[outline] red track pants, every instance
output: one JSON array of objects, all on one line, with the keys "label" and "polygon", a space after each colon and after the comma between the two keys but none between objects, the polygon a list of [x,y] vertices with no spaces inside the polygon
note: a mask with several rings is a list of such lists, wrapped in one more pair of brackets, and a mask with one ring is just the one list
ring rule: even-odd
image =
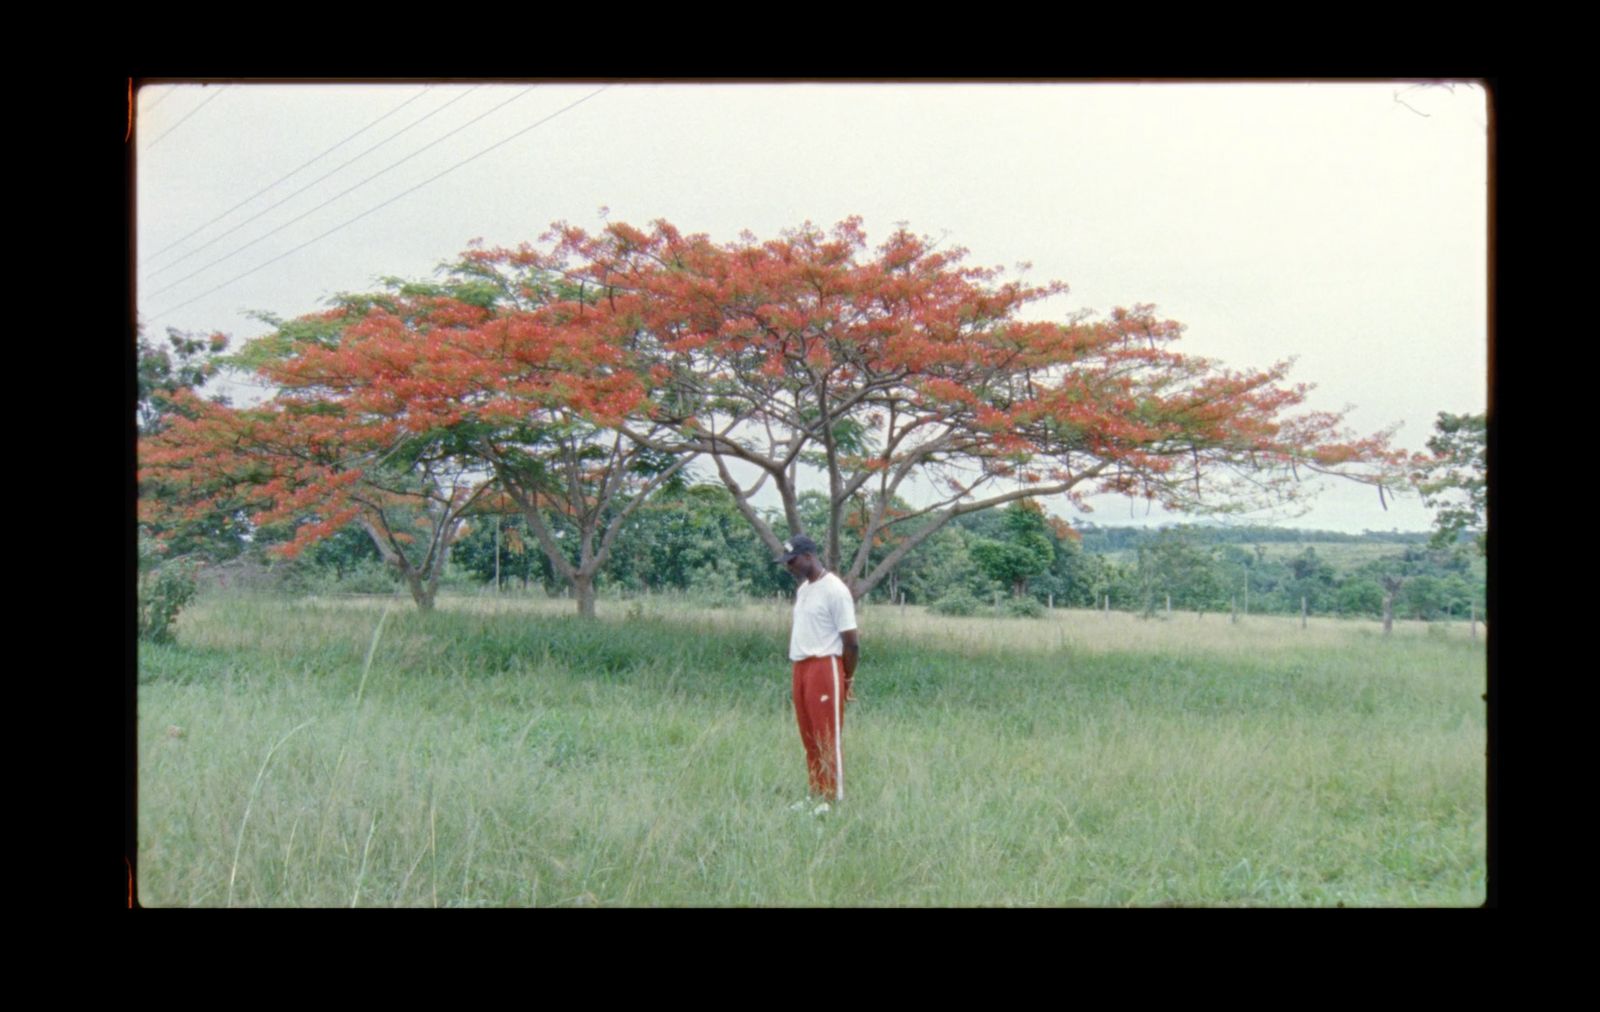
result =
[{"label": "red track pants", "polygon": [[849,678],[845,675],[842,660],[837,656],[807,658],[793,663],[793,696],[797,720],[807,759],[810,787],[813,793],[839,800],[844,798],[844,771],[842,749],[842,723],[845,704],[850,692]]}]

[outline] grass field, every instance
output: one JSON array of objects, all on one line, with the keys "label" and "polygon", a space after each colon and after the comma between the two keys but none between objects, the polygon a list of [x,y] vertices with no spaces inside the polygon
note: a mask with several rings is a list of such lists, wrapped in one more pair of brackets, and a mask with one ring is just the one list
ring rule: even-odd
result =
[{"label": "grass field", "polygon": [[177,646],[141,647],[138,677],[138,900],[146,906],[1195,905],[1336,906],[1475,905],[1485,900],[1485,659],[1465,627],[1400,623],[1386,640],[1375,623],[1210,616],[1147,621],[1116,613],[1057,611],[1044,620],[943,618],[888,606],[863,609],[858,701],[846,715],[846,803],[820,820],[787,810],[804,792],[803,757],[788,696],[785,610],[770,604],[716,612],[603,600],[598,623],[580,624],[563,601],[446,597],[430,616],[397,599],[293,600],[210,596],[180,616]]}]

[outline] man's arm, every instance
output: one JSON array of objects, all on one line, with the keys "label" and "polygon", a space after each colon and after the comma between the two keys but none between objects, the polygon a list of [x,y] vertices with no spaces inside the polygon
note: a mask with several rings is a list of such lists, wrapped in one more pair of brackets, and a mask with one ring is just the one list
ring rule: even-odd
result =
[{"label": "man's arm", "polygon": [[841,636],[843,644],[843,666],[846,677],[852,677],[856,668],[859,652],[859,647],[857,630],[841,631]]}]

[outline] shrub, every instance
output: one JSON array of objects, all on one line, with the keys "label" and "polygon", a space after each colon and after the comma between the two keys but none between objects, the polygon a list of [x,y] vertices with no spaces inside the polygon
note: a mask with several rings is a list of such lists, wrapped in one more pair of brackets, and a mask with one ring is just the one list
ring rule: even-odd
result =
[{"label": "shrub", "polygon": [[1362,615],[1376,617],[1382,613],[1384,593],[1377,583],[1369,579],[1353,579],[1342,585],[1337,594],[1337,606],[1343,614]]},{"label": "shrub", "polygon": [[1013,617],[1034,618],[1043,618],[1046,612],[1045,606],[1035,598],[1029,597],[1013,598],[1005,602],[1002,608],[1003,614]]},{"label": "shrub", "polygon": [[385,594],[395,592],[400,585],[400,579],[393,569],[381,562],[370,560],[362,560],[346,572],[343,577],[329,582],[329,589],[349,593]]},{"label": "shrub", "polygon": [[138,635],[143,640],[159,643],[172,642],[174,625],[180,610],[193,599],[197,590],[193,566],[180,562],[170,562],[140,573],[138,591]]},{"label": "shrub", "polygon": [[318,565],[314,561],[301,558],[290,562],[278,561],[266,571],[266,582],[275,590],[295,595],[352,594],[393,594],[400,586],[400,579],[392,568],[377,560],[366,559],[344,566],[342,575],[334,567]]},{"label": "shrub", "polygon": [[948,592],[930,605],[930,610],[937,614],[951,616],[970,616],[976,614],[981,606],[980,602],[964,589],[958,589]]},{"label": "shrub", "polygon": [[688,590],[691,597],[704,606],[712,608],[732,608],[741,606],[749,590],[749,580],[739,577],[736,565],[725,559],[718,559],[714,565],[703,566],[692,573]]}]

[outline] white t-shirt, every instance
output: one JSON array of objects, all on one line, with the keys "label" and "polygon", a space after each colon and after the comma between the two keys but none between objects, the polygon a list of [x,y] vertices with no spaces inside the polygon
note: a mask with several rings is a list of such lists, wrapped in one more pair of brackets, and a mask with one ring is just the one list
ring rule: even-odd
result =
[{"label": "white t-shirt", "polygon": [[799,584],[796,593],[789,655],[792,662],[811,657],[843,655],[842,632],[857,629],[853,597],[843,581],[831,571],[817,579]]}]

